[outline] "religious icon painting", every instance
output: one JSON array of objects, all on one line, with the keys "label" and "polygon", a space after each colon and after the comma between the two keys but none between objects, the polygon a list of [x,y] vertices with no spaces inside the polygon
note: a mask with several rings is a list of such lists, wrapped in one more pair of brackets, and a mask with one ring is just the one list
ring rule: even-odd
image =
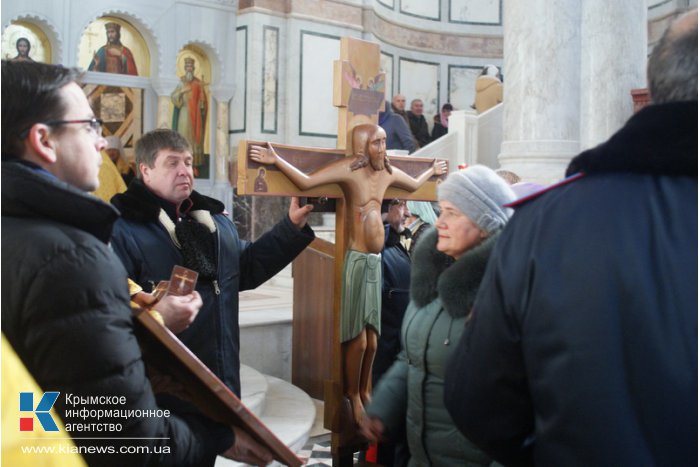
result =
[{"label": "religious icon painting", "polygon": [[121,18],[105,16],[94,21],[87,27],[82,36],[79,47],[79,66],[89,71],[110,73],[135,76],[150,76],[150,54],[146,42],[138,30],[129,22]]},{"label": "religious icon painting", "polygon": [[52,59],[52,51],[51,44],[43,30],[36,24],[26,21],[15,21],[8,26],[3,33],[2,38],[2,59],[13,61],[33,61],[47,63],[51,63]]},{"label": "religious icon painting", "polygon": [[170,95],[171,112],[172,118],[171,128],[184,136],[188,141],[192,149],[194,174],[196,178],[208,179],[210,175],[210,124],[209,99],[210,93],[208,87],[211,80],[211,67],[205,53],[195,46],[188,45],[179,54],[176,63],[179,82]]}]

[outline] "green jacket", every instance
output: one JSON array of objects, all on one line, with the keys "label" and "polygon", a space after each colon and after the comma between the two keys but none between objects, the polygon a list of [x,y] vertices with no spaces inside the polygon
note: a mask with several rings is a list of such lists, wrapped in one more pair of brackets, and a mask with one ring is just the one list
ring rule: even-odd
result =
[{"label": "green jacket", "polygon": [[488,466],[492,461],[465,438],[456,428],[443,403],[445,368],[448,358],[459,340],[485,270],[490,253],[499,233],[463,254],[456,262],[436,249],[437,234],[434,228],[425,234],[416,247],[411,274],[411,300],[402,324],[401,337],[402,349],[397,359],[375,388],[372,402],[367,408],[367,414],[381,418],[389,434],[395,431],[405,418],[407,438],[412,457],[410,466]]}]

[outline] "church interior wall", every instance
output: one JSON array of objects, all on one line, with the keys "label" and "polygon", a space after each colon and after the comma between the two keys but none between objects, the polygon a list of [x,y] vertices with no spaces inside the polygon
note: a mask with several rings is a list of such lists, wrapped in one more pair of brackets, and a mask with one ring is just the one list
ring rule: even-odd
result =
[{"label": "church interior wall", "polygon": [[[503,0],[438,0],[430,3],[420,0],[293,0],[286,2],[267,0],[127,0],[117,3],[112,0],[93,0],[88,7],[77,1],[27,0],[23,2],[2,2],[3,33],[11,22],[20,19],[36,24],[46,35],[52,46],[52,62],[77,66],[79,43],[86,26],[97,17],[108,15],[128,21],[142,34],[151,56],[148,76],[128,76],[88,72],[86,81],[143,88],[143,132],[165,124],[166,99],[179,81],[176,63],[178,53],[184,46],[195,45],[206,54],[212,70],[210,87],[209,142],[213,153],[217,140],[213,130],[217,124],[216,102],[228,103],[229,154],[233,160],[240,139],[270,140],[289,144],[335,147],[336,110],[332,105],[332,63],[339,55],[339,37],[350,36],[378,42],[381,47],[387,96],[403,93],[409,101],[417,97],[424,99],[426,120],[432,125],[432,118],[443,103],[450,102],[458,109],[468,108],[473,101],[475,79],[485,64],[503,65]],[[647,0],[649,50],[678,11],[698,4],[696,0]],[[197,180],[200,185],[213,183],[214,173],[206,180]]]}]

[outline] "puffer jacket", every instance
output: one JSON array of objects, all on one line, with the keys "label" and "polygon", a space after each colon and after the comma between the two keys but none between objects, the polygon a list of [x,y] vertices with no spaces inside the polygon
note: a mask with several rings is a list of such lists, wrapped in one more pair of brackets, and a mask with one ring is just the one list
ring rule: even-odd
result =
[{"label": "puffer jacket", "polygon": [[[202,295],[203,305],[193,323],[177,337],[236,394],[240,397],[239,326],[239,291],[255,288],[276,274],[294,259],[315,237],[308,224],[300,232],[287,217],[253,243],[240,239],[234,225],[224,213],[223,203],[193,191],[189,199],[193,202],[190,213],[199,213],[216,227],[215,253],[217,258],[216,280],[199,279],[195,288]],[[172,239],[174,224],[167,221],[158,199],[146,187],[140,179],[132,180],[127,191],[114,197],[111,202],[122,212],[122,218],[115,224],[112,246],[124,265],[129,276],[149,293],[162,280],[169,280],[174,265],[185,265],[182,253]]]},{"label": "puffer jacket", "polygon": [[401,333],[402,349],[396,361],[380,381],[373,395],[373,399],[367,410],[368,416],[376,416],[382,420],[388,432],[392,432],[405,420],[412,466],[487,466],[492,461],[458,432],[443,403],[443,389],[446,361],[460,338],[491,252],[498,236],[497,232],[479,245],[466,252],[456,262],[436,249],[437,231],[432,227],[417,245],[411,272],[410,302],[404,318]]},{"label": "puffer jacket", "polygon": [[[147,446],[151,452],[128,455],[85,451],[85,460],[96,466],[193,465],[213,457],[231,445],[233,435],[229,428],[195,417],[185,420],[176,416],[83,418],[75,415],[66,416],[66,410],[120,409],[125,412],[140,410],[156,412],[158,408],[146,374],[140,349],[135,337],[127,287],[127,274],[107,244],[118,211],[96,198],[20,162],[2,162],[2,331],[43,390],[61,392],[54,406],[66,424],[120,424],[122,429],[118,431],[94,427],[74,433],[76,445],[91,449],[125,446]],[[76,398],[124,397],[125,404],[74,404]],[[85,439],[92,437],[131,438],[127,441]]]}]

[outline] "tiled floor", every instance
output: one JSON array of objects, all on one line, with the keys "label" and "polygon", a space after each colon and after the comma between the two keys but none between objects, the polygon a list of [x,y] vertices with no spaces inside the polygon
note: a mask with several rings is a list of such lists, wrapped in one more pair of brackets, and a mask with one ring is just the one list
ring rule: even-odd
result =
[{"label": "tiled floor", "polygon": [[330,450],[330,435],[328,434],[310,438],[309,440],[302,450],[297,453],[299,457],[306,460],[305,466],[311,467],[332,466],[332,458]]}]

